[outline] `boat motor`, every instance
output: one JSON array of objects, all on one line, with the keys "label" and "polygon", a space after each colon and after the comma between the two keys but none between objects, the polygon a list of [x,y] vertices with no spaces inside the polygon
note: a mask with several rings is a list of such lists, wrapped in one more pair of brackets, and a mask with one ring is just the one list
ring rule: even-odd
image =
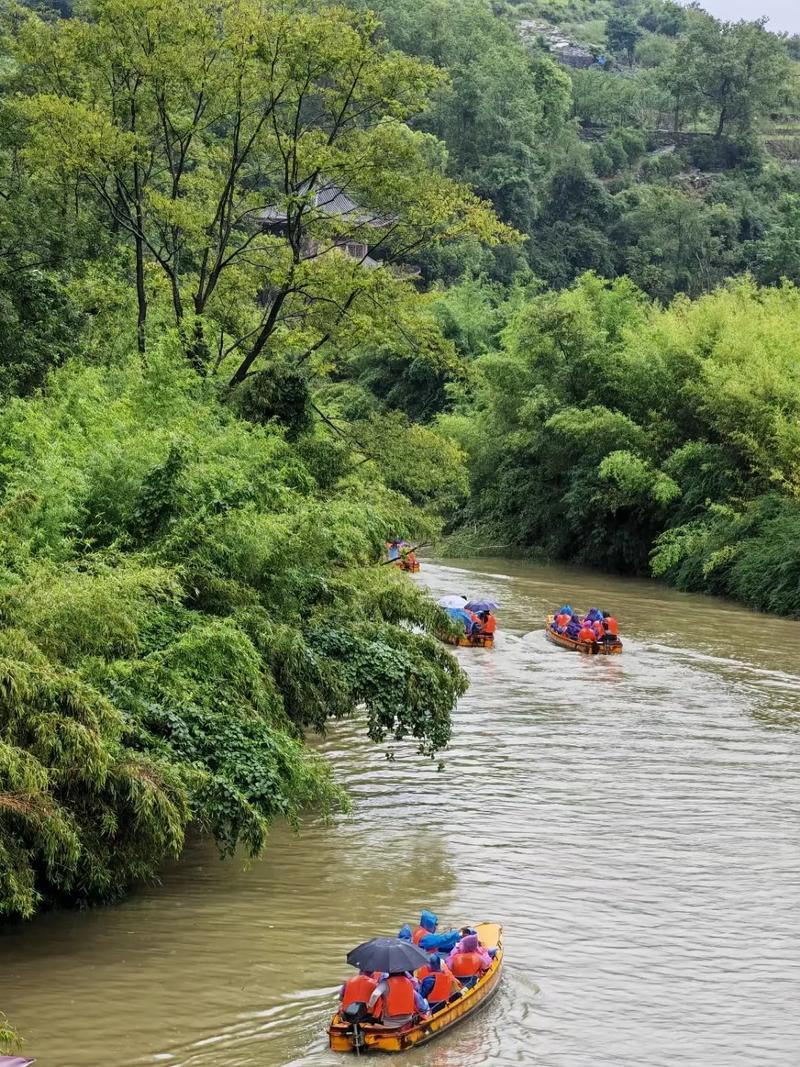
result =
[{"label": "boat motor", "polygon": [[361,1055],[361,1049],[364,1044],[364,1035],[360,1024],[367,1018],[368,1013],[367,1008],[367,1004],[363,1002],[352,1002],[341,1010],[341,1016],[350,1024],[352,1036],[353,1046],[357,1055]]}]

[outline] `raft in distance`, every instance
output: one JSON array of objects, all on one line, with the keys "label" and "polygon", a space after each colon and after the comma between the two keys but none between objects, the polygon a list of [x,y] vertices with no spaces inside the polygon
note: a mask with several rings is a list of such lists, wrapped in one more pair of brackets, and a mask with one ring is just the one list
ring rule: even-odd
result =
[{"label": "raft in distance", "polygon": [[564,634],[560,634],[552,630],[553,614],[547,616],[545,627],[545,635],[548,640],[557,645],[568,650],[575,651],[588,655],[616,655],[621,654],[623,646],[619,638],[614,642],[581,642],[568,637]]},{"label": "raft in distance", "polygon": [[[388,1029],[378,1024],[360,1023],[355,1034],[353,1026],[336,1013],[329,1028],[329,1043],[332,1051],[350,1053],[367,1053],[372,1052],[395,1053],[404,1052],[431,1040],[473,1014],[488,1003],[499,985],[503,962],[502,925],[482,922],[474,927],[482,944],[488,948],[496,947],[497,951],[492,965],[472,988],[464,991],[460,997],[426,1019],[398,1029]],[[357,1033],[360,1037],[360,1045],[356,1045]]]},{"label": "raft in distance", "polygon": [[442,642],[459,647],[488,648],[492,648],[494,644],[494,634],[483,634],[479,633],[468,636],[464,634],[459,635],[441,631],[437,635]]},{"label": "raft in distance", "polygon": [[410,573],[418,573],[420,570],[420,564],[418,560],[411,561],[399,559],[393,562],[397,568]]}]

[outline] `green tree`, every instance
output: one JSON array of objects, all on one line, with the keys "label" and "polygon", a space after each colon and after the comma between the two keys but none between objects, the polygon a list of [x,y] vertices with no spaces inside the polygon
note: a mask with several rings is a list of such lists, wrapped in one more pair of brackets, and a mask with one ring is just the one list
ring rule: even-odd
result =
[{"label": "green tree", "polygon": [[[29,123],[27,159],[55,183],[77,183],[109,227],[128,236],[134,249],[139,351],[144,351],[148,305],[151,266],[167,288],[176,322],[183,327],[188,313],[219,321],[218,358],[236,356],[231,383],[242,382],[266,350],[306,360],[346,326],[352,333],[391,303],[398,284],[388,267],[409,257],[419,247],[472,232],[490,241],[510,236],[475,197],[431,166],[428,138],[411,132],[402,120],[418,112],[441,77],[433,67],[376,44],[374,18],[334,8],[317,11],[246,2],[211,5],[206,1],[96,0],[83,17],[48,25],[31,15],[16,33],[20,85],[28,94],[19,107]],[[379,246],[385,267],[368,272],[335,250],[351,241]],[[333,186],[357,198],[361,209],[332,213],[324,208]]]},{"label": "green tree", "polygon": [[525,232],[530,231],[547,165],[547,147],[561,135],[569,104],[569,79],[548,57],[529,55],[512,28],[478,0],[466,0],[454,5],[438,0],[427,0],[421,5],[410,0],[386,0],[374,6],[383,20],[391,43],[407,52],[429,60],[449,74],[449,82],[433,94],[430,106],[419,121],[447,144],[449,172],[472,184],[481,196],[491,200],[501,217]]},{"label": "green tree", "polygon": [[708,114],[713,122],[715,136],[720,139],[730,128],[741,136],[752,131],[756,120],[778,102],[787,89],[790,69],[784,41],[764,28],[766,20],[732,23],[719,21],[701,11],[694,11],[687,33],[681,40],[672,62],[663,68],[664,85],[672,95],[676,112]]},{"label": "green tree", "polygon": [[633,65],[636,52],[636,46],[643,33],[631,13],[622,11],[612,13],[607,20],[606,36],[609,50],[615,54],[625,54],[629,67]]},{"label": "green tree", "polygon": [[783,197],[778,206],[777,215],[762,239],[755,244],[753,268],[758,279],[765,284],[777,284],[784,278],[800,285],[800,195],[788,194]]}]

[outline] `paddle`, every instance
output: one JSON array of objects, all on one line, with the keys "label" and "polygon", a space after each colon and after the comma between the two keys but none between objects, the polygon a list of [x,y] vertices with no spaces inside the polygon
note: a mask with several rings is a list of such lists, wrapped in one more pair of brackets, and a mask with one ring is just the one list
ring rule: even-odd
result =
[{"label": "paddle", "polygon": [[[407,554],[411,552],[415,552],[423,548],[428,547],[433,543],[427,542],[429,543],[424,543],[414,546],[407,550]],[[379,561],[378,565],[382,566],[397,563],[401,557],[396,557],[398,558]]]}]

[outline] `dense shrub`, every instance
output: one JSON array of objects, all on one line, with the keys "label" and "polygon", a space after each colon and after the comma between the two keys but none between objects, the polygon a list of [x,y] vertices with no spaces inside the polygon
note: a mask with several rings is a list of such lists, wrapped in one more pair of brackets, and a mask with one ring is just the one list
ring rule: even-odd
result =
[{"label": "dense shrub", "polygon": [[428,752],[448,741],[451,707],[466,683],[445,648],[419,632],[437,624],[438,611],[392,569],[377,566],[385,538],[400,528],[409,534],[430,528],[400,495],[380,486],[373,468],[361,478],[318,436],[306,450],[292,447],[278,430],[242,420],[216,398],[216,391],[167,346],[151,354],[147,370],[134,360],[108,370],[69,364],[54,376],[45,397],[11,401],[0,415],[0,739],[0,915],[30,915],[45,902],[113,900],[135,882],[155,876],[165,855],[179,853],[189,822],[214,835],[222,851],[260,851],[273,818],[296,820],[308,804],[329,810],[345,802],[329,768],[303,745],[303,732],[363,707],[372,739],[413,738]]},{"label": "dense shrub", "polygon": [[[609,283],[589,274],[566,293],[536,296],[518,308],[504,334],[501,351],[478,359],[478,409],[445,422],[471,455],[473,496],[460,521],[467,527],[485,523],[487,542],[543,548],[549,555],[636,573],[652,571],[681,588],[731,595],[765,610],[800,616],[800,557],[798,553],[800,466],[800,290],[788,284],[779,289],[759,289],[749,280],[733,283],[693,303],[681,297],[668,309],[650,305],[628,280]],[[493,425],[491,436],[474,432],[475,424]]]}]

